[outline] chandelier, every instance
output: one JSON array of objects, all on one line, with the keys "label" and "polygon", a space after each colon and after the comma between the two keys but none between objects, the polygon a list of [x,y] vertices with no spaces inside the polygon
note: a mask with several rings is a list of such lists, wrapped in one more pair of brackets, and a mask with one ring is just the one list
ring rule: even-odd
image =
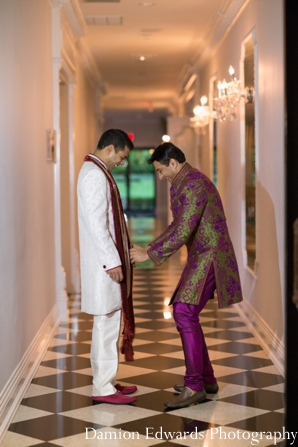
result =
[{"label": "chandelier", "polygon": [[213,106],[214,110],[213,117],[222,121],[227,120],[225,119],[233,120],[237,117],[236,108],[239,103],[241,98],[244,98],[245,102],[249,103],[253,102],[254,95],[254,91],[253,87],[246,87],[245,89],[241,89],[241,81],[237,79],[234,75],[234,69],[231,65],[229,68],[229,73],[231,77],[231,82],[226,82],[225,78],[222,82],[218,82],[218,97],[213,99]]},{"label": "chandelier", "polygon": [[208,106],[206,106],[208,100],[206,96],[202,96],[200,100],[201,105],[196,106],[193,110],[194,116],[190,118],[190,126],[194,128],[195,132],[199,134],[204,134],[205,132],[205,128],[209,123],[210,115],[210,111]]}]

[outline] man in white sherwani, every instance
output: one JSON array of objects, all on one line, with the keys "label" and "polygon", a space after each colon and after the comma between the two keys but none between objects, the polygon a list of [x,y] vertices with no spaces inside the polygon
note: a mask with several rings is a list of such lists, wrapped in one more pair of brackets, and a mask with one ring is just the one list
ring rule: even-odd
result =
[{"label": "man in white sherwani", "polygon": [[95,152],[86,156],[78,178],[78,211],[81,277],[81,310],[94,316],[90,359],[92,368],[93,378],[92,400],[114,404],[129,404],[137,399],[133,396],[126,396],[138,390],[136,386],[122,386],[115,381],[118,365],[118,341],[121,323],[121,311],[123,307],[124,333],[124,340],[122,350],[128,360],[133,360],[132,341],[134,334],[134,326],[131,293],[131,266],[129,258],[129,240],[118,189],[111,173],[114,166],[123,165],[134,145],[126,133],[117,129],[110,129],[102,134]]}]

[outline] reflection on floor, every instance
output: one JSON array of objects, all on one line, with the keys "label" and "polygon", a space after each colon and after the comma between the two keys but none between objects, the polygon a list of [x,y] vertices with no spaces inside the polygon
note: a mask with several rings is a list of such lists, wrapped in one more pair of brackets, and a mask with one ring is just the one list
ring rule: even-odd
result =
[{"label": "reflection on floor", "polygon": [[[166,304],[179,278],[185,255],[183,251],[156,269],[150,261],[135,269],[134,290],[134,304],[136,321],[135,358],[134,363],[126,363],[121,356],[117,379],[123,384],[138,384],[137,401],[129,406],[116,406],[105,404],[93,405],[90,397],[92,376],[90,367],[89,356],[92,325],[92,316],[80,313],[80,296],[71,296],[69,303],[69,321],[61,324],[16,414],[2,445],[22,447],[31,446],[100,446],[109,447],[158,446],[235,447],[257,445],[262,447],[275,445],[284,426],[284,380],[238,315],[236,306],[218,311],[215,299],[211,300],[201,314],[201,322],[219,386],[218,395],[207,395],[206,402],[183,409],[168,411],[163,403],[173,398],[174,391],[172,385],[183,382],[184,362],[180,339],[171,315],[171,309]],[[133,242],[145,245],[154,235],[154,220],[136,220],[130,222]],[[279,446],[286,444],[282,440]],[[148,221],[151,227],[148,231]]]}]

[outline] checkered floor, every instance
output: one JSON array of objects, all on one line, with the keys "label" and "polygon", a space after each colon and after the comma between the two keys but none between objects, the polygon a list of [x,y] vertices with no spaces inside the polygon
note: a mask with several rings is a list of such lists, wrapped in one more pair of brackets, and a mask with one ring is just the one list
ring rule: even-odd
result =
[{"label": "checkered floor", "polygon": [[[92,376],[89,357],[92,323],[92,316],[80,312],[80,296],[71,296],[69,303],[69,321],[61,324],[27,392],[3,441],[2,447],[53,446],[114,446],[125,447],[158,445],[164,447],[169,445],[184,446],[239,447],[252,445],[273,446],[284,426],[284,380],[238,315],[236,306],[218,311],[216,300],[211,300],[201,314],[200,319],[219,386],[218,395],[207,395],[206,402],[186,408],[168,411],[163,403],[174,398],[173,384],[183,383],[184,367],[182,347],[171,313],[171,309],[166,304],[178,280],[185,257],[183,250],[157,269],[150,261],[135,269],[134,284],[134,305],[136,321],[135,361],[127,364],[121,356],[117,379],[122,384],[137,384],[137,402],[127,406],[117,406],[106,404],[93,405],[90,397]],[[133,242],[145,245],[154,233],[154,220],[135,220],[130,223]],[[277,445],[285,446],[285,440]]]}]

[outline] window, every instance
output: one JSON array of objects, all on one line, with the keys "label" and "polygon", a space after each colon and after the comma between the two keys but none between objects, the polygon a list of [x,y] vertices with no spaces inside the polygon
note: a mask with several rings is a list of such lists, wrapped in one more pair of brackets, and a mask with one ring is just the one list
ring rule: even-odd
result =
[{"label": "window", "polygon": [[124,166],[118,166],[113,171],[113,175],[119,188],[122,200],[124,211],[130,215],[154,215],[155,205],[155,177],[154,166],[147,163],[147,161],[151,156],[149,148],[141,149],[137,148],[132,150],[129,155],[128,159]]}]

